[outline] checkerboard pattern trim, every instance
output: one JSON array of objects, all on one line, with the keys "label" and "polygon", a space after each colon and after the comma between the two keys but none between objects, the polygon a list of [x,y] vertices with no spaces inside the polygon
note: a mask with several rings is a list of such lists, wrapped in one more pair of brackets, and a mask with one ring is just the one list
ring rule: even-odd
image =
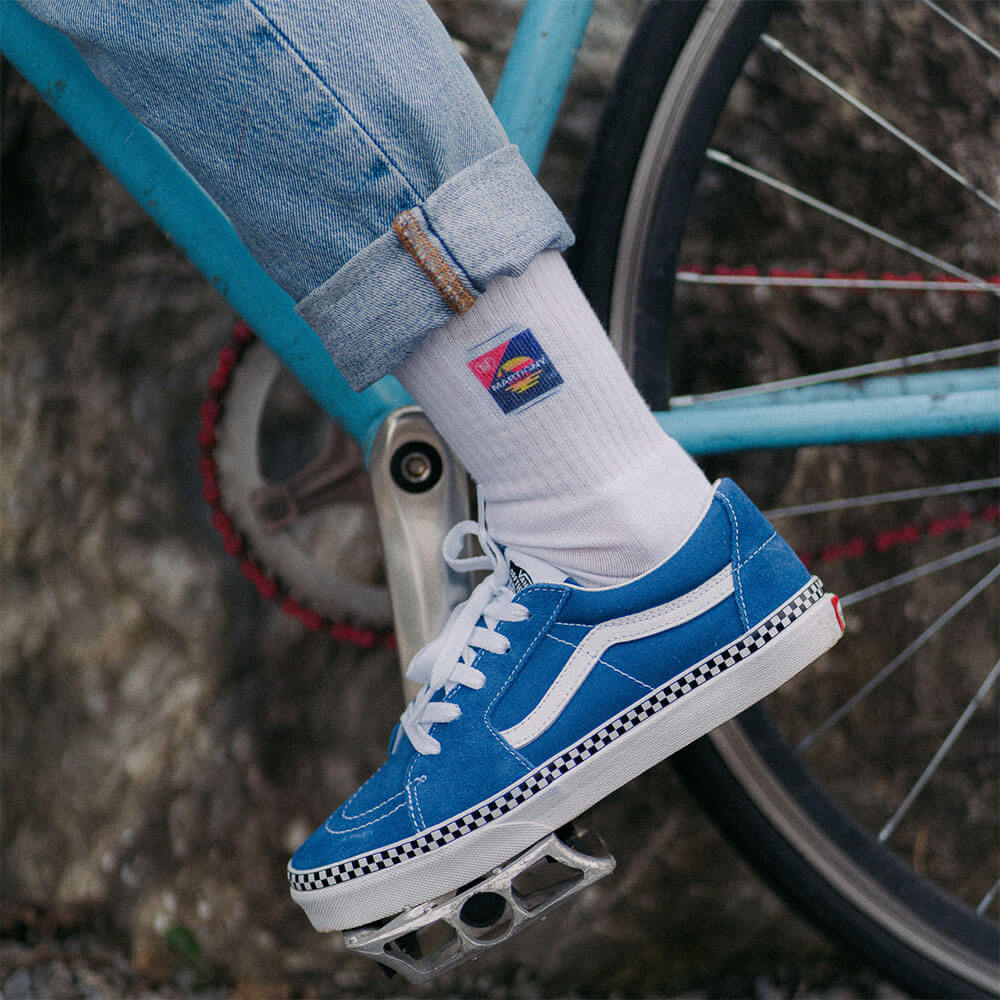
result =
[{"label": "checkerboard pattern trim", "polygon": [[693,667],[580,742],[528,775],[519,783],[492,800],[438,827],[430,829],[405,842],[325,868],[307,872],[288,872],[292,889],[303,891],[323,889],[389,868],[396,864],[418,857],[458,839],[508,813],[619,737],[763,647],[824,596],[822,581],[814,577],[810,584],[792,600],[734,643]]}]

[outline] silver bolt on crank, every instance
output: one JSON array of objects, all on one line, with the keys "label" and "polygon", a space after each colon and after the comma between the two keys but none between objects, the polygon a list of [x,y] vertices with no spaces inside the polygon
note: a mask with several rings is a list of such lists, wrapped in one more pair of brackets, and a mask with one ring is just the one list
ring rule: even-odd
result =
[{"label": "silver bolt on crank", "polygon": [[414,983],[426,983],[448,969],[475,958],[509,938],[614,870],[616,863],[597,834],[577,832],[571,824],[539,841],[526,851],[467,887],[407,910],[387,922],[345,931],[347,950],[372,959]]}]

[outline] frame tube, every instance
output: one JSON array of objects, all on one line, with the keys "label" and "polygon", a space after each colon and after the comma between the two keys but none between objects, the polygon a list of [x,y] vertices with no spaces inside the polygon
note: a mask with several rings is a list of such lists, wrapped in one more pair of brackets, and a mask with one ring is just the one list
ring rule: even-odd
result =
[{"label": "frame tube", "polygon": [[73,45],[64,36],[30,16],[12,0],[0,0],[3,52],[80,139],[119,180],[156,223],[279,357],[322,407],[342,424],[368,454],[384,417],[393,410],[412,401],[395,379],[387,379],[360,394],[353,391],[337,370],[318,337],[294,309],[294,301],[262,270],[238,237],[227,218],[160,141],[124,108],[90,71]]},{"label": "frame tube", "polygon": [[855,400],[788,402],[754,406],[696,405],[654,414],[662,427],[692,453],[705,454],[766,448],[907,439],[1000,432],[1000,388],[953,392],[949,394],[887,395],[866,401],[862,406]]},{"label": "frame tube", "polygon": [[533,172],[537,173],[554,126],[594,4],[594,0],[528,0],[524,10],[493,101],[493,106],[512,143],[518,146],[522,156]]}]

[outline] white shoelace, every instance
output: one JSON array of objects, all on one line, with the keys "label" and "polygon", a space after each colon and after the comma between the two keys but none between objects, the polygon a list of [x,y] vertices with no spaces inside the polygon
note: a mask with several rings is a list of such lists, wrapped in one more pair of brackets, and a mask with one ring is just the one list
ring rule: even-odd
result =
[{"label": "white shoelace", "polygon": [[[415,655],[407,671],[407,678],[424,685],[402,714],[394,750],[404,731],[414,748],[421,754],[434,755],[440,752],[440,742],[428,734],[432,724],[452,721],[462,715],[459,706],[451,702],[431,700],[442,688],[447,696],[457,684],[477,690],[485,684],[485,675],[472,665],[479,649],[501,654],[509,651],[509,639],[495,631],[497,623],[524,621],[530,616],[525,606],[513,602],[514,592],[507,586],[509,569],[506,557],[489,535],[485,526],[482,502],[480,498],[479,521],[462,521],[451,529],[444,540],[443,555],[448,565],[457,572],[491,571],[465,602],[456,606],[440,635]],[[460,558],[466,535],[476,535],[484,555]]]}]

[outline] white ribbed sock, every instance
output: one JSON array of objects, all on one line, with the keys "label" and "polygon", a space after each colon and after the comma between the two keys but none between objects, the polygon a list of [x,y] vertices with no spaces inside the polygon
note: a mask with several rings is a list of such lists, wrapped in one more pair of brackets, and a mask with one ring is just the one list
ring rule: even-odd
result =
[{"label": "white ribbed sock", "polygon": [[522,276],[496,278],[472,308],[429,335],[395,373],[485,492],[487,523],[497,541],[550,562],[583,585],[600,586],[623,582],[647,571],[675,552],[704,513],[713,490],[700,469],[675,441],[662,431],[634,386],[560,254],[552,250],[538,256]]}]

